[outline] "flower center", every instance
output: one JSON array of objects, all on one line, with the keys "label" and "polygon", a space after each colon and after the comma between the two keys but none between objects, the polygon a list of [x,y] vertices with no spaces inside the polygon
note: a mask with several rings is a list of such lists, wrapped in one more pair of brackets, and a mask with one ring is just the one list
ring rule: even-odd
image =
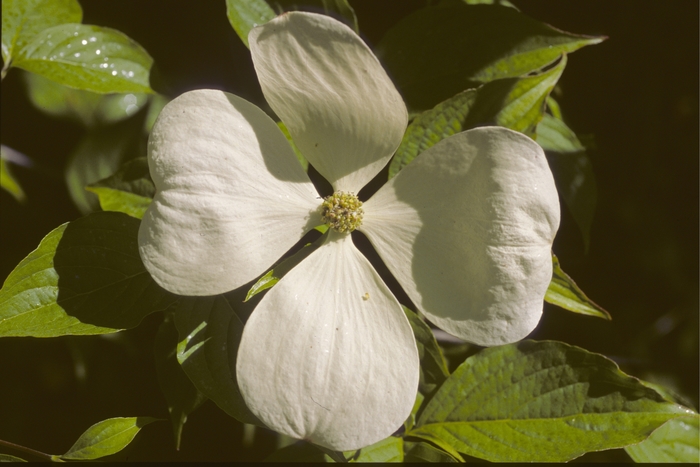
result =
[{"label": "flower center", "polygon": [[361,207],[363,203],[359,200],[355,194],[347,192],[338,191],[332,195],[324,198],[321,208],[322,219],[324,223],[338,232],[342,233],[351,232],[361,226],[364,212]]}]

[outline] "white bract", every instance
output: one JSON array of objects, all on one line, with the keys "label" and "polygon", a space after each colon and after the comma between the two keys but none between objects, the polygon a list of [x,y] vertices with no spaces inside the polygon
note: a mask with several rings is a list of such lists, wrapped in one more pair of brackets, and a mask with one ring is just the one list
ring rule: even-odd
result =
[{"label": "white bract", "polygon": [[[455,134],[425,151],[363,204],[364,216],[360,228],[421,313],[444,330],[478,345],[497,345],[521,340],[537,326],[551,275],[551,247],[559,221],[559,200],[543,150],[522,134],[498,127],[486,127]],[[419,380],[419,359],[413,333],[398,301],[363,254],[352,244],[351,235],[330,229],[323,244],[269,290],[246,323],[237,357],[237,380],[248,408],[273,430],[336,450],[359,449],[391,435],[410,416]],[[261,109],[238,97],[221,91],[200,90],[183,94],[163,108],[149,139],[149,166],[158,192],[144,217],[139,234],[140,253],[146,267],[158,284],[177,294],[195,296],[219,294],[237,288],[262,274],[321,220],[321,199],[276,124]],[[400,143],[407,124],[407,111],[400,95],[371,51],[353,31],[329,17],[307,13],[288,13],[252,30],[249,39],[253,61],[266,101],[286,125],[300,151],[337,192],[356,193],[384,167]]]}]

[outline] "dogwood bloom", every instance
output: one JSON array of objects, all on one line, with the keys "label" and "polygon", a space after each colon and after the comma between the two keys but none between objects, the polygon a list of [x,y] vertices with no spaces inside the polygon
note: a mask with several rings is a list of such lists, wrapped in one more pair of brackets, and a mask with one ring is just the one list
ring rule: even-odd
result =
[{"label": "dogwood bloom", "polygon": [[237,356],[237,381],[248,408],[273,430],[336,450],[358,449],[391,435],[411,413],[419,380],[419,359],[414,337],[400,304],[362,253],[354,246],[349,232],[356,228],[367,237],[420,312],[444,330],[476,344],[495,345],[517,341],[533,330],[541,315],[543,298],[551,277],[551,247],[559,221],[558,196],[542,149],[528,137],[506,129],[488,126],[456,134],[427,149],[362,205],[354,195],[386,165],[402,139],[407,123],[407,111],[399,93],[369,48],[346,26],[326,16],[297,12],[284,14],[250,32],[249,41],[254,64],[266,101],[286,125],[300,151],[336,191],[332,197],[321,199],[277,125],[263,111],[243,99],[221,91],[199,90],[183,94],[164,107],[150,135],[148,151],[150,170],[158,192],[142,221],[139,236],[140,254],[147,269],[160,286],[180,295],[203,296],[231,291],[260,276],[311,229],[324,221],[331,226],[322,244],[266,293],[245,325]]}]

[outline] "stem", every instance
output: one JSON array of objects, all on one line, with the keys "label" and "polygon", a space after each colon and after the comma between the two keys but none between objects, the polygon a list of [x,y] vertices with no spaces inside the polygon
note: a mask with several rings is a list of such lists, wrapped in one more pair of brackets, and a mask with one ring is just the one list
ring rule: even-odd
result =
[{"label": "stem", "polygon": [[32,455],[36,456],[49,461],[55,461],[54,456],[45,453],[26,447],[19,445],[0,439],[0,446],[4,446]]}]

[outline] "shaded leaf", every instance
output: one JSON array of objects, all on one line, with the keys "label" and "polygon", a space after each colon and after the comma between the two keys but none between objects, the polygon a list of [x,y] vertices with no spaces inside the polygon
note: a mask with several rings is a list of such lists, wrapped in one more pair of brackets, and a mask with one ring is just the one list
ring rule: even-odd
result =
[{"label": "shaded leaf", "polygon": [[27,460],[14,456],[0,453],[0,462],[28,462]]},{"label": "shaded leaf", "polygon": [[155,187],[150,177],[147,158],[143,157],[128,161],[120,167],[114,175],[87,186],[87,190],[98,195],[100,206],[104,211],[116,211],[125,213],[133,217],[141,219],[150,204],[155,193]]},{"label": "shaded leaf", "polygon": [[696,415],[691,417],[681,417],[669,421],[652,433],[650,437],[638,444],[625,447],[626,451],[635,462],[642,463],[700,463],[700,416]]},{"label": "shaded leaf", "polygon": [[25,72],[23,74],[30,100],[36,108],[50,115],[71,118],[77,120],[86,126],[93,126],[98,124],[111,123],[123,120],[134,114],[148,103],[148,95],[143,93],[115,94],[106,95],[70,88],[37,74]]},{"label": "shaded leaf", "polygon": [[100,204],[98,196],[86,190],[86,186],[111,176],[116,173],[123,162],[139,154],[139,144],[143,121],[143,113],[133,118],[113,125],[91,129],[83,138],[71,155],[65,170],[65,177],[70,196],[82,214],[87,214],[99,210]]},{"label": "shaded leaf", "polygon": [[311,244],[309,244],[289,257],[284,259],[274,266],[254,283],[248,291],[244,301],[246,302],[256,295],[274,286],[279,280],[320,246],[323,242],[323,236]]},{"label": "shaded leaf", "polygon": [[26,46],[37,34],[48,28],[66,23],[80,23],[82,19],[82,10],[77,0],[2,0],[2,56],[5,66],[15,57],[16,53]]},{"label": "shaded leaf", "polygon": [[545,72],[530,77],[497,80],[486,84],[478,88],[461,92],[416,117],[408,127],[400,145],[389,167],[389,178],[393,177],[419,154],[451,135],[485,124],[504,126],[532,137],[537,126],[544,114],[545,100],[560,77],[566,65],[566,55],[556,66]]},{"label": "shaded leaf", "polygon": [[256,26],[263,24],[273,19],[276,15],[265,0],[226,0],[227,16],[230,23],[244,44],[249,48],[248,37],[249,32]]},{"label": "shaded leaf", "polygon": [[408,319],[414,333],[418,350],[420,362],[420,375],[419,392],[425,396],[430,394],[446,380],[449,375],[447,365],[441,350],[429,326],[414,312],[405,307],[403,307],[405,313]]},{"label": "shaded leaf", "polygon": [[537,142],[545,150],[549,164],[553,173],[558,191],[569,209],[582,234],[586,250],[590,243],[590,232],[597,199],[597,189],[590,161],[583,146],[573,131],[561,120],[546,114],[537,127]]},{"label": "shaded leaf", "polygon": [[289,132],[287,128],[283,122],[278,122],[277,124],[280,129],[287,139],[291,146],[297,158],[305,171],[308,171],[308,162],[301,152],[293,141]]},{"label": "shaded leaf", "polygon": [[18,202],[22,203],[26,201],[26,195],[19,184],[10,172],[9,167],[3,154],[4,154],[7,148],[3,145],[1,146],[0,161],[0,187],[6,191],[15,198]]},{"label": "shaded leaf", "polygon": [[41,75],[58,83],[71,87],[98,93],[151,93],[149,75],[153,60],[142,47],[122,33],[112,29],[80,24],[64,24],[46,29],[35,36],[33,40],[20,51],[13,63],[16,67]]},{"label": "shaded leaf", "polygon": [[576,284],[561,268],[557,257],[553,253],[552,257],[553,265],[553,277],[547,290],[544,298],[546,302],[553,304],[570,311],[591,316],[594,316],[608,320],[612,319],[608,312],[588,298],[585,294]]},{"label": "shaded leaf", "polygon": [[243,304],[240,296],[233,292],[228,294],[208,297],[182,297],[175,310],[175,322],[180,338],[177,348],[177,358],[183,369],[198,391],[214,401],[225,412],[241,422],[264,426],[247,408],[238,387],[236,376],[236,357],[245,321],[253,308],[252,302]]},{"label": "shaded leaf", "polygon": [[178,333],[172,315],[168,314],[160,326],[155,338],[154,353],[159,386],[166,399],[173,427],[176,449],[179,450],[183,427],[189,414],[195,410],[206,401],[206,397],[197,390],[184,372],[177,359]]},{"label": "shaded leaf", "polygon": [[290,463],[294,462],[319,463],[328,462],[326,459],[326,455],[312,444],[302,441],[298,441],[298,442],[277,450],[265,459],[264,462],[286,462]]},{"label": "shaded leaf", "polygon": [[538,70],[555,61],[563,54],[572,52],[584,46],[601,42],[605,38],[576,35],[561,31],[527,17],[512,8],[506,8],[496,5],[452,5],[425,8],[405,17],[383,37],[377,48],[377,54],[404,97],[410,110],[426,110],[462,91],[496,79],[521,77]]},{"label": "shaded leaf", "polygon": [[472,456],[498,462],[564,462],[588,452],[622,447],[641,441],[666,421],[689,413],[688,409],[666,401],[656,392],[621,372],[615,363],[602,356],[559,342],[524,342],[486,349],[466,360],[441,387],[422,412],[416,428],[407,433]]},{"label": "shaded leaf", "polygon": [[356,33],[360,33],[357,17],[354,10],[348,1],[349,0],[322,0],[323,7],[326,12],[333,12],[345,19],[348,24]]},{"label": "shaded leaf", "polygon": [[58,227],[44,238],[37,249],[21,262],[7,278],[0,292],[0,336],[18,336],[51,337],[66,335],[102,334],[137,326],[147,314],[166,309],[175,301],[176,297],[158,286],[145,269],[139,256],[137,240],[139,221],[122,213],[100,212],[76,220]]},{"label": "shaded leaf", "polygon": [[436,463],[455,463],[460,461],[444,451],[426,442],[418,442],[404,441],[404,462],[409,463],[423,463],[427,462]]},{"label": "shaded leaf", "polygon": [[129,418],[112,418],[97,423],[86,430],[69,450],[60,457],[65,460],[89,460],[101,458],[118,452],[125,448],[134,438],[143,427],[158,420],[150,417],[131,417]]}]

